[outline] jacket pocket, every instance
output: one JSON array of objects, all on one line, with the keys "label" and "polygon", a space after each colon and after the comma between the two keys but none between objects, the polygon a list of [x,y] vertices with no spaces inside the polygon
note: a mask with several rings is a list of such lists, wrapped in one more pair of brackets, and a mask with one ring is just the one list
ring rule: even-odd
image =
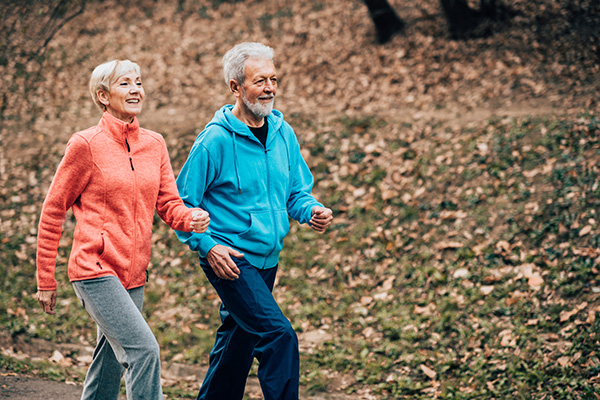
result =
[{"label": "jacket pocket", "polygon": [[100,246],[98,250],[98,259],[101,259],[104,253],[105,249],[105,241],[104,232],[101,232],[100,237]]},{"label": "jacket pocket", "polygon": [[287,212],[284,208],[283,210],[268,211],[250,214],[251,224],[248,230],[238,235],[238,245],[241,250],[266,256],[270,254],[274,251],[281,251],[283,239],[289,231],[289,221]]},{"label": "jacket pocket", "polygon": [[97,256],[95,264],[101,269],[103,269],[101,262],[102,261],[105,250],[105,237],[104,232],[100,232],[100,244],[98,249],[97,250]]}]

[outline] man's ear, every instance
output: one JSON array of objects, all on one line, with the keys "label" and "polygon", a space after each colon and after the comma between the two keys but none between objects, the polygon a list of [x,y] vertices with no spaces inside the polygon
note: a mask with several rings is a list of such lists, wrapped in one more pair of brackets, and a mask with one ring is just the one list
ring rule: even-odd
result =
[{"label": "man's ear", "polygon": [[232,79],[229,82],[229,86],[232,93],[237,97],[240,95],[241,95],[241,86],[236,80]]}]

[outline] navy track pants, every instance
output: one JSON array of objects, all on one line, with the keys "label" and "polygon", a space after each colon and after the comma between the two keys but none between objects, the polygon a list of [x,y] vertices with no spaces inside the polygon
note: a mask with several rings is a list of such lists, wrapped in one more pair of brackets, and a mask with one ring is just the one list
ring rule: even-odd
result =
[{"label": "navy track pants", "polygon": [[247,377],[255,356],[259,362],[258,377],[265,400],[298,400],[299,392],[299,353],[297,336],[289,321],[283,314],[272,294],[277,268],[259,269],[251,265],[244,258],[233,258],[240,270],[239,278],[233,281],[221,279],[216,276],[206,260],[201,258],[200,263],[209,281],[215,289],[222,302],[220,312],[222,323],[217,332],[214,346],[210,354],[209,368],[199,392],[197,400],[234,400],[243,398]]}]

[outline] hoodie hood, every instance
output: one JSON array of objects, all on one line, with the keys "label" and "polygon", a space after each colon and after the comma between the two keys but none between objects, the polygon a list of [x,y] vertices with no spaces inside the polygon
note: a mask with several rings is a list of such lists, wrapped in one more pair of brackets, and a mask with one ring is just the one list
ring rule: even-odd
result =
[{"label": "hoodie hood", "polygon": [[[215,113],[214,117],[205,128],[204,132],[208,131],[212,125],[217,125],[231,132],[235,132],[239,136],[254,137],[248,126],[232,114],[233,105],[225,105]],[[272,138],[271,133],[280,129],[284,121],[283,114],[279,111],[275,109],[267,116],[268,126],[269,124],[267,146]]]}]

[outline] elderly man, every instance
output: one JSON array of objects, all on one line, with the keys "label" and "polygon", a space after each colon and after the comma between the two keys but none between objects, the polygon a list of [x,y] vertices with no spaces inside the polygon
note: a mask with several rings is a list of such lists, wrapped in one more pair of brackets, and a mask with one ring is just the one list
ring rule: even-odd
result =
[{"label": "elderly man", "polygon": [[289,216],[301,223],[307,223],[318,232],[326,231],[332,220],[332,211],[319,203],[311,194],[313,178],[301,154],[299,144],[294,132],[281,113],[273,108],[278,82],[271,48],[259,43],[241,43],[229,50],[223,58],[225,80],[236,99],[235,105],[224,105],[197,138],[177,180],[180,195],[187,205],[207,210],[211,216],[210,228],[203,234],[177,232],[179,239],[193,250],[199,252],[200,265],[222,301],[220,312],[222,321],[210,357],[210,365],[197,399],[231,400],[243,398],[246,379],[255,356],[259,361],[258,375],[265,400],[298,399],[299,379],[299,357],[297,337],[289,321],[283,314],[272,294],[282,243],[289,230]]}]

